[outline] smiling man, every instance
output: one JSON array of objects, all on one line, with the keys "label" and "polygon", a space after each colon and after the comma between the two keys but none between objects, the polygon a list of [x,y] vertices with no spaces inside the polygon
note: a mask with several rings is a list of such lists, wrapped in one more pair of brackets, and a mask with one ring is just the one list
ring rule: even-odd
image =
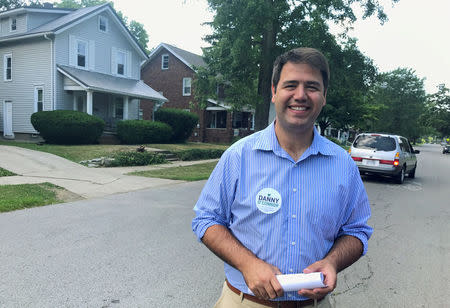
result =
[{"label": "smiling man", "polygon": [[[208,180],[194,209],[197,214],[191,225],[198,238],[213,252],[224,261],[226,278],[221,296],[214,307],[232,308],[237,307],[332,307],[327,296],[336,286],[338,272],[357,261],[367,250],[367,242],[373,230],[366,224],[370,214],[370,208],[366,193],[357,168],[350,156],[340,147],[320,136],[313,126],[325,103],[329,79],[329,70],[327,60],[318,50],[310,48],[297,48],[278,57],[274,64],[272,80],[272,102],[275,106],[276,120],[265,129],[235,143],[225,152]],[[276,276],[280,274],[322,272],[326,288],[302,289],[295,292],[284,292]]]}]

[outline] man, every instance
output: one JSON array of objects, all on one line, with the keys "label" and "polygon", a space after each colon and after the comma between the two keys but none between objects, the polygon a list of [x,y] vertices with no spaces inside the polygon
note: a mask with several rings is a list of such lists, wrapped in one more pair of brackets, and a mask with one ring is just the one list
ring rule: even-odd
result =
[{"label": "man", "polygon": [[[265,129],[235,143],[225,152],[208,180],[194,209],[197,214],[191,225],[198,238],[213,252],[225,262],[226,283],[216,307],[305,307],[312,306],[331,307],[327,295],[336,287],[337,273],[359,259],[367,251],[367,242],[373,230],[366,224],[371,212],[366,193],[357,168],[351,158],[343,149],[319,135],[313,125],[325,103],[329,77],[328,61],[318,50],[310,48],[297,48],[278,57],[274,64],[272,80],[272,102],[275,106],[276,120]],[[327,287],[284,293],[275,274],[322,272]]]}]

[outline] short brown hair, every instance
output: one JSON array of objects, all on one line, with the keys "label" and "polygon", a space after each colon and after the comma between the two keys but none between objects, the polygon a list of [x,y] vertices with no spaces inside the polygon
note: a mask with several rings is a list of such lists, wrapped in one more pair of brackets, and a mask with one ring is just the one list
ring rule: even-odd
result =
[{"label": "short brown hair", "polygon": [[317,69],[321,72],[323,81],[324,88],[324,92],[327,90],[329,82],[330,75],[328,62],[324,55],[318,50],[313,48],[302,47],[290,50],[277,57],[274,63],[272,77],[272,84],[276,92],[276,88],[280,79],[281,71],[283,67],[287,62],[296,63],[302,63],[310,65],[312,67]]}]

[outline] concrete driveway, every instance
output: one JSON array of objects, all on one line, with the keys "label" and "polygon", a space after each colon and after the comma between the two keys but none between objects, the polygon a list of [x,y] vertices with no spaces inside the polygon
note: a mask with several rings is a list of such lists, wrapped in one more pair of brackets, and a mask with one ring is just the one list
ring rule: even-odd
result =
[{"label": "concrete driveway", "polygon": [[179,181],[127,175],[125,174],[130,172],[187,165],[206,162],[205,161],[185,162],[178,162],[154,166],[125,167],[107,168],[89,168],[52,154],[13,146],[6,146],[0,145],[0,167],[18,174],[17,176],[0,177],[0,185],[50,182],[64,188],[84,198],[92,198],[101,197],[113,194],[139,190],[143,189],[163,186],[183,182]]}]

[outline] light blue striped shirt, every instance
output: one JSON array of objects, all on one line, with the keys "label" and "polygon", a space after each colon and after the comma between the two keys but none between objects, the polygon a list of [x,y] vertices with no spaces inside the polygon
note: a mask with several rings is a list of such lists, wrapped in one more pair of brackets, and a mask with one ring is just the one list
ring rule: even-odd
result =
[{"label": "light blue striped shirt", "polygon": [[[233,144],[223,155],[206,184],[195,207],[196,216],[193,220],[192,228],[200,241],[209,226],[217,224],[226,226],[239,241],[259,258],[278,267],[283,274],[300,273],[309,265],[324,258],[332,246],[336,238],[343,235],[351,235],[360,239],[364,247],[363,255],[367,250],[367,242],[373,230],[366,224],[370,214],[370,205],[356,165],[345,150],[319,135],[315,129],[312,144],[303,154],[298,161],[294,161],[278,143],[273,123],[264,130],[255,133]],[[244,293],[248,293],[248,288],[241,273],[231,266],[225,263],[225,273],[229,282]],[[286,292],[284,296],[276,300],[306,300],[295,292]]]}]

